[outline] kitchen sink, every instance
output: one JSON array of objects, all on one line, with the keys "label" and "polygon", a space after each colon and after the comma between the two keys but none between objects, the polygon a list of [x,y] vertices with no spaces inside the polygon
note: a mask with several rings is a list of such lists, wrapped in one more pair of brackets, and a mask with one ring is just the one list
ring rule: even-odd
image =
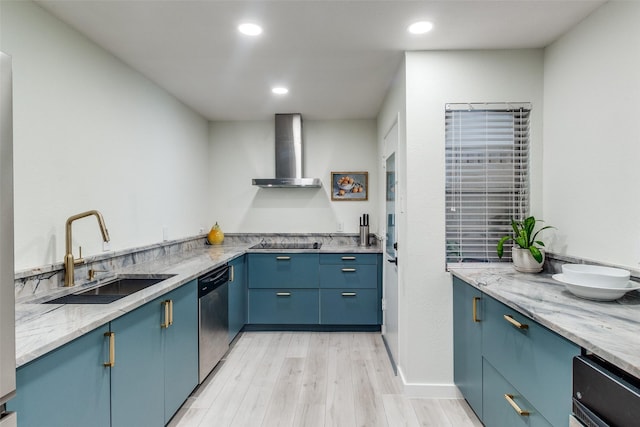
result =
[{"label": "kitchen sink", "polygon": [[107,304],[156,284],[174,276],[173,274],[156,274],[152,275],[119,275],[107,282],[83,291],[70,294],[44,302],[50,304]]}]

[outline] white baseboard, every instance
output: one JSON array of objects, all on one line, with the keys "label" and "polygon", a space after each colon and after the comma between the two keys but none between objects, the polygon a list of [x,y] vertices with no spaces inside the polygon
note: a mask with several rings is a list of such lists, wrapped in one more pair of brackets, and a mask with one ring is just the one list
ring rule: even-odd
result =
[{"label": "white baseboard", "polygon": [[462,395],[455,384],[440,384],[418,383],[408,383],[404,375],[401,367],[397,365],[398,375],[399,379],[403,388],[403,395],[410,397],[428,398],[435,399],[463,399]]}]

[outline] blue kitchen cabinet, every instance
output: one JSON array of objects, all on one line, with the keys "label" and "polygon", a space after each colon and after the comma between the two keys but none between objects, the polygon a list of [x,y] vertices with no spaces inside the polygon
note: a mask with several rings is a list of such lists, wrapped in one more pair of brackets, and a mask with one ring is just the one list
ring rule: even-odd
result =
[{"label": "blue kitchen cabinet", "polygon": [[[542,415],[523,395],[520,391],[515,388],[487,361],[483,359],[483,366],[484,378],[483,383],[484,411],[483,424],[488,427],[553,427]],[[555,426],[560,427],[568,426],[569,418],[568,413],[562,423]]]},{"label": "blue kitchen cabinet", "polygon": [[342,289],[320,289],[320,323],[324,325],[378,325],[378,308],[380,301],[378,294],[377,289],[346,288]]},{"label": "blue kitchen cabinet", "polygon": [[71,427],[75,426],[82,427],[89,426],[108,427],[110,423],[110,370],[103,365],[109,358],[109,338],[104,335],[110,331],[107,325],[88,333],[53,351],[19,368],[16,375],[17,385],[17,396],[7,403],[7,410],[18,412],[19,426],[24,427],[60,426]]},{"label": "blue kitchen cabinet", "polygon": [[454,276],[453,281],[453,316],[454,338],[454,382],[466,400],[479,418],[483,419],[482,404],[483,391],[482,334],[482,293]]},{"label": "blue kitchen cabinet", "polygon": [[319,255],[316,253],[251,253],[248,259],[249,279],[250,277],[249,288],[265,288],[274,289],[291,288],[295,289],[304,288],[318,288],[318,275]]},{"label": "blue kitchen cabinet", "polygon": [[165,321],[164,298],[154,300],[112,321],[110,330],[115,334],[116,352],[115,363],[111,370],[111,418],[113,427],[136,426],[140,427],[163,426],[165,421],[164,402],[164,387],[165,383],[164,372],[163,337],[160,326]]},{"label": "blue kitchen cabinet", "polygon": [[248,295],[247,284],[246,255],[243,255],[230,261],[231,271],[229,283],[229,299],[228,303],[229,321],[229,342],[231,342],[237,335],[247,322],[247,301]]},{"label": "blue kitchen cabinet", "polygon": [[483,357],[494,366],[501,376],[523,395],[553,426],[565,425],[571,411],[572,401],[572,358],[580,354],[580,347],[574,344],[509,307],[492,298],[488,298],[485,302],[486,319],[483,323]]},{"label": "blue kitchen cabinet", "polygon": [[171,301],[171,312],[172,324],[166,328],[162,328],[164,335],[164,410],[165,416],[164,420],[166,424],[178,410],[198,384],[198,318],[197,281],[194,280],[165,295],[162,299]]},{"label": "blue kitchen cabinet", "polygon": [[295,324],[306,325],[319,324],[319,298],[317,289],[287,289],[251,289],[249,292],[249,323],[256,324],[290,325]]}]

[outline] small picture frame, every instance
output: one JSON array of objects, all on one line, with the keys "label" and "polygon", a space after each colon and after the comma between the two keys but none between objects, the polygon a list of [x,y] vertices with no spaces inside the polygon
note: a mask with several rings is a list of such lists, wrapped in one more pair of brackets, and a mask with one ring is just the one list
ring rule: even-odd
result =
[{"label": "small picture frame", "polygon": [[368,201],[368,172],[331,172],[331,201]]}]

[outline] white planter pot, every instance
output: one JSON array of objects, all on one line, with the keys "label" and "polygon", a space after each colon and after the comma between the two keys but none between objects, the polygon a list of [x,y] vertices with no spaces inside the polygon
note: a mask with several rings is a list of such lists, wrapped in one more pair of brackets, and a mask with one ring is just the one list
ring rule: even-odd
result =
[{"label": "white planter pot", "polygon": [[540,263],[535,260],[529,250],[530,249],[523,249],[519,247],[513,247],[512,252],[512,258],[513,264],[515,269],[520,272],[531,273],[537,273],[542,271],[545,257],[545,253],[543,249],[540,250],[542,256],[542,260]]}]

